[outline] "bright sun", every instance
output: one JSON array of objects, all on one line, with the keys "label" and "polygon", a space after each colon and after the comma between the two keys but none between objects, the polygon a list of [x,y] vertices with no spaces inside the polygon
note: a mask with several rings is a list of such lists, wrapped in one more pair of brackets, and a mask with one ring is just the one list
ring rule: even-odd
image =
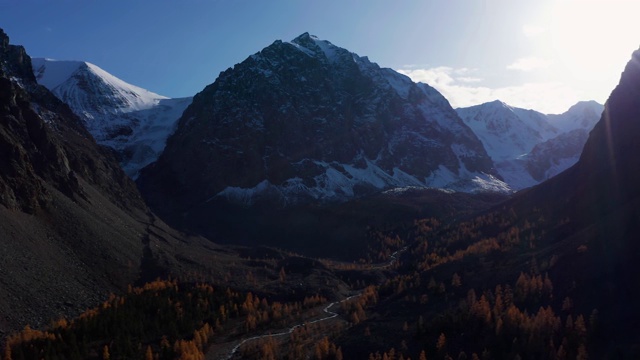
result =
[{"label": "bright sun", "polygon": [[553,3],[551,12],[552,16],[549,29],[549,40],[551,55],[554,60],[577,79],[587,76],[599,76],[603,69],[619,69],[618,76],[634,50],[638,49],[640,42],[640,30],[637,26],[640,12],[640,1],[602,0],[565,1],[561,0]]}]

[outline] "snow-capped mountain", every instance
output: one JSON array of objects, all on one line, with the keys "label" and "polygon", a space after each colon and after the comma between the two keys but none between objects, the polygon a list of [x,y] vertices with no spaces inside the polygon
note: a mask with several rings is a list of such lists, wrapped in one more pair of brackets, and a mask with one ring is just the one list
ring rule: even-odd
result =
[{"label": "snow-capped mountain", "polygon": [[86,127],[98,143],[115,149],[119,155],[123,168],[128,175],[135,179],[141,168],[156,160],[164,148],[167,138],[175,129],[176,122],[184,110],[191,102],[191,98],[171,99],[130,84],[110,74],[94,64],[80,61],[59,61],[33,57],[32,64],[38,83],[45,86],[69,106],[83,120]]},{"label": "snow-capped mountain", "polygon": [[495,164],[496,169],[504,181],[514,189],[521,189],[535,185],[563,171],[577,162],[589,132],[599,119],[604,107],[594,101],[580,102],[573,106],[566,113],[555,115],[547,115],[531,110],[516,108],[499,101],[492,102],[456,110],[465,123],[470,126],[482,142]]},{"label": "snow-capped mountain", "polygon": [[457,113],[467,125],[471,128],[481,141],[494,162],[499,162],[516,158],[527,153],[537,144],[557,135],[559,130],[550,125],[544,114],[531,110],[517,109],[497,100],[492,102],[465,108],[456,109]]},{"label": "snow-capped mountain", "polygon": [[409,78],[390,69],[384,69],[365,58],[306,33],[289,42],[277,41],[233,67],[221,73],[216,81],[194,97],[192,105],[185,111],[158,162],[143,170],[138,182],[149,202],[162,212],[172,207],[180,214],[220,196],[248,204],[265,197],[287,204],[315,201],[343,200],[382,189],[405,186],[440,187],[471,191],[489,188],[509,191],[508,187],[494,176],[491,160],[475,135],[460,119],[444,97],[428,85],[413,83]]},{"label": "snow-capped mountain", "polygon": [[581,101],[572,106],[569,110],[562,114],[554,114],[546,115],[550,124],[563,132],[569,132],[576,129],[582,129],[590,131],[598,121],[605,107],[595,101]]}]

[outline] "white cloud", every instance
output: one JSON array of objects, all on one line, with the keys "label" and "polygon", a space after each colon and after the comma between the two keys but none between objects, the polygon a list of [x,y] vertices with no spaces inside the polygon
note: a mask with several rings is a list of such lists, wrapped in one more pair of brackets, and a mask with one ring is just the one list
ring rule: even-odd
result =
[{"label": "white cloud", "polygon": [[463,68],[459,68],[453,69],[453,73],[457,74],[458,75],[462,75],[475,72],[477,70],[464,67]]},{"label": "white cloud", "polygon": [[525,83],[520,85],[492,88],[478,84],[483,80],[475,82],[466,81],[465,77],[458,77],[459,69],[444,66],[428,69],[406,69],[397,71],[410,77],[413,81],[426,83],[435,88],[445,96],[454,108],[472,106],[498,99],[512,106],[528,109],[533,109],[545,113],[561,113],[580,100],[576,91],[563,83],[555,82]]},{"label": "white cloud", "polygon": [[431,68],[427,69],[414,69],[396,70],[400,73],[409,76],[413,81],[426,83],[430,85],[437,84],[449,84],[455,82],[452,76],[454,69],[450,67],[446,67],[442,66],[442,67]]},{"label": "white cloud", "polygon": [[483,81],[483,79],[482,78],[474,77],[460,77],[456,79],[458,81],[468,83],[474,83]]},{"label": "white cloud", "polygon": [[549,67],[553,63],[549,60],[536,57],[525,57],[517,60],[513,63],[507,66],[507,69],[511,70],[530,71]]}]

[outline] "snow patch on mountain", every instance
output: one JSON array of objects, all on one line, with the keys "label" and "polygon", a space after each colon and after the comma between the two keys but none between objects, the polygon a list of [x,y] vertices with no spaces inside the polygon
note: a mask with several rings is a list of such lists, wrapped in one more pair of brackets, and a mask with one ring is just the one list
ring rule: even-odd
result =
[{"label": "snow patch on mountain", "polygon": [[496,192],[508,194],[514,192],[510,185],[490,174],[474,172],[468,171],[463,165],[458,175],[454,173],[444,166],[440,166],[432,175],[425,180],[427,187],[439,188],[462,192],[469,192],[473,193],[482,192]]},{"label": "snow patch on mountain", "polygon": [[32,65],[34,72],[39,84],[51,89],[55,88],[68,79],[82,66],[86,64],[85,62],[77,61],[58,61],[53,59],[43,58],[32,58]]},{"label": "snow patch on mountain", "polygon": [[404,99],[408,99],[409,93],[411,88],[415,85],[410,78],[402,74],[396,72],[389,68],[385,68],[380,70],[384,77],[388,82],[391,87]]},{"label": "snow patch on mountain", "polygon": [[182,113],[191,102],[191,98],[172,99],[130,84],[110,74],[94,64],[80,61],[62,61],[40,58],[32,58],[32,65],[37,81],[49,89],[72,109],[83,121],[87,129],[99,144],[113,148],[120,156],[121,165],[127,174],[135,180],[141,168],[156,160],[165,147],[167,138],[175,131],[176,123]]},{"label": "snow patch on mountain", "polygon": [[277,185],[265,180],[250,188],[228,187],[223,190],[207,201],[213,200],[218,197],[222,197],[230,201],[248,206],[261,199],[267,198],[278,199],[285,205],[298,203],[303,199],[309,199],[325,201],[341,200],[353,197],[358,195],[358,188],[375,189],[379,191],[384,191],[390,188],[438,188],[448,191],[471,192],[495,192],[508,194],[513,192],[510,186],[492,175],[474,172],[470,172],[463,167],[462,174],[456,174],[442,166],[427,178],[421,180],[397,168],[390,173],[383,170],[372,161],[366,159],[366,168],[360,168],[350,164],[329,163],[318,161],[307,160],[324,168],[324,173],[314,177],[314,185],[306,184],[303,179],[296,177],[286,180],[282,185]]},{"label": "snow patch on mountain", "polygon": [[310,37],[321,50],[329,61],[333,62],[337,61],[337,53],[336,49],[338,49],[337,47],[332,44],[328,41],[319,39],[315,36],[311,35]]},{"label": "snow patch on mountain", "polygon": [[[87,106],[86,98],[88,90],[100,91],[99,95],[107,96],[118,106],[111,111],[115,113],[125,113],[152,108],[158,104],[161,99],[168,99],[168,97],[156,94],[145,89],[129,84],[105,71],[96,65],[87,62],[73,61],[59,61],[51,59],[33,58],[32,63],[37,81],[49,89],[64,96],[70,105],[80,106]],[[84,83],[88,78],[86,74],[90,74],[102,83],[100,84],[94,82]],[[85,110],[91,113],[101,109],[86,107]]]}]

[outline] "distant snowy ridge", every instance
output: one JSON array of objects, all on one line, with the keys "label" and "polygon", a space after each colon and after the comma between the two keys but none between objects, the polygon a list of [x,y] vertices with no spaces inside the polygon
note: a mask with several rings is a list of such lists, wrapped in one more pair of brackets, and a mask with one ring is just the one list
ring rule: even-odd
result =
[{"label": "distant snowy ridge", "polygon": [[86,127],[98,143],[113,148],[119,154],[121,163],[126,173],[135,180],[141,168],[156,160],[165,147],[167,138],[175,129],[177,121],[186,107],[191,103],[191,98],[172,99],[130,84],[110,74],[94,64],[80,61],[62,61],[40,58],[32,58],[33,70],[38,82],[46,87],[69,106],[84,122]]},{"label": "distant snowy ridge", "polygon": [[574,105],[564,113],[560,114],[552,114],[546,115],[550,124],[557,128],[563,133],[567,133],[573,130],[582,129],[590,131],[598,121],[605,107],[595,101],[581,101]]},{"label": "distant snowy ridge", "polygon": [[548,122],[543,114],[530,110],[529,111],[512,107],[500,101],[495,101],[471,107],[456,109],[457,113],[474,132],[482,142],[489,155],[496,162],[512,159],[527,153],[537,144],[558,135],[559,131]]},{"label": "distant snowy ridge", "polygon": [[600,118],[604,106],[594,101],[579,102],[563,114],[547,115],[531,110],[516,108],[497,100],[492,102],[466,108],[455,109],[465,123],[475,132],[494,162],[496,169],[506,183],[514,189],[521,189],[535,185],[565,170],[577,162],[589,132]]}]

